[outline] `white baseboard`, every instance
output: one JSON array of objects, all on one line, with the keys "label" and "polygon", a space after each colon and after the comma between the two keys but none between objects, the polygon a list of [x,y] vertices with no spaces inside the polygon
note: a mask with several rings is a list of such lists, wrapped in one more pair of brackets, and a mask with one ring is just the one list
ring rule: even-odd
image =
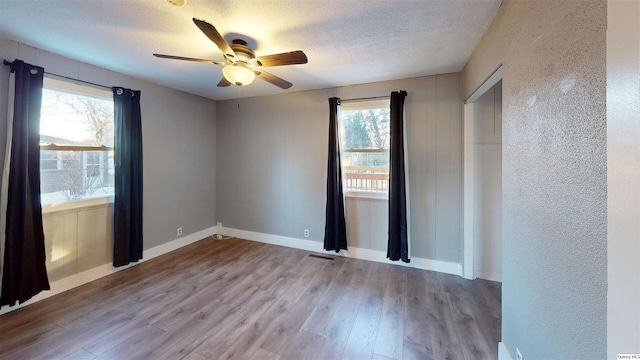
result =
[{"label": "white baseboard", "polygon": [[[434,271],[461,276],[462,274],[462,268],[461,264],[443,261],[414,257],[412,257],[410,263],[406,263],[399,261],[391,261],[386,258],[386,252],[377,250],[373,250],[353,247],[349,247],[348,251],[343,250],[336,255],[378,262]],[[254,232],[230,228],[222,227],[218,229],[220,234],[270,244],[289,247],[316,252],[326,252],[321,242],[261,233]],[[336,252],[330,252],[332,255]]]},{"label": "white baseboard", "polygon": [[143,251],[143,259],[136,263],[132,263],[122,267],[114,268],[111,263],[105,264],[83,272],[50,283],[51,290],[41,292],[29,300],[23,303],[13,307],[5,306],[0,309],[0,315],[16,310],[20,308],[66,291],[103,277],[123,270],[172,251],[213,235],[217,233],[218,230],[216,226],[202,230]]},{"label": "white baseboard", "polygon": [[[316,252],[326,252],[322,247],[321,242],[228,228],[215,226],[143,251],[143,259],[139,262],[116,268],[109,263],[51,283],[51,290],[42,292],[28,301],[16,306],[11,307],[7,306],[0,308],[0,315],[4,314],[79,286],[128,268],[180,248],[218,233],[224,235],[260,242]],[[347,251],[342,251],[336,255],[366,260],[434,271],[461,276],[462,272],[461,264],[429,259],[413,257],[409,264],[399,261],[391,261],[386,258],[386,252],[352,247]]]},{"label": "white baseboard", "polygon": [[143,254],[143,261],[148,260],[167,253],[180,248],[198,241],[215,234],[218,232],[218,228],[215,226],[190,234],[166,243],[157,246],[144,251]]},{"label": "white baseboard", "polygon": [[474,272],[474,274],[477,278],[498,282],[502,282],[502,273],[490,272]]},{"label": "white baseboard", "polygon": [[499,342],[498,347],[498,360],[512,360],[512,358],[509,353],[504,344],[505,343]]},{"label": "white baseboard", "polygon": [[320,247],[318,242],[310,240],[294,238],[276,235],[267,234],[248,231],[224,227],[218,228],[218,232],[223,235],[270,244],[295,248],[310,251],[320,251]]}]

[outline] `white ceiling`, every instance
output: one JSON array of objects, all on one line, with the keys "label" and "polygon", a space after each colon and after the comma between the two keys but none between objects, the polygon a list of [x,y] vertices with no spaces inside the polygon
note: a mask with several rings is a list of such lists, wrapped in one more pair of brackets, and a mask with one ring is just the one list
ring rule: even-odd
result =
[{"label": "white ceiling", "polygon": [[[173,6],[168,0],[0,0],[0,36],[84,62],[212,99],[220,100],[349,85],[461,71],[495,15],[502,0],[253,0],[190,0],[182,7]],[[308,64],[266,68],[270,72],[293,83],[293,88],[283,90],[259,80],[245,87],[216,88],[222,76],[221,68],[211,64],[153,58],[152,53],[158,53],[223,61],[222,53],[192,22],[193,17],[212,23],[228,42],[240,36],[255,46],[256,56],[303,49],[309,60]]]}]

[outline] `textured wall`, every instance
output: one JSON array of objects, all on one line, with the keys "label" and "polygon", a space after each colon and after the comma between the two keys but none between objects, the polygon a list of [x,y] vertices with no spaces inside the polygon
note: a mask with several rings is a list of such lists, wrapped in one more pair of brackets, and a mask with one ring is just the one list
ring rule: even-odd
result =
[{"label": "textured wall", "polygon": [[463,71],[463,90],[466,98],[502,62],[503,68],[503,305],[502,339],[514,359],[516,346],[527,359],[601,359],[606,356],[607,258],[607,234],[605,70],[607,8],[605,1],[515,1],[505,0],[493,23]]},{"label": "textured wall", "polygon": [[[14,42],[0,38],[0,58],[12,61],[17,58],[42,67],[48,72],[108,86],[121,86],[142,90],[141,102],[144,155],[144,211],[143,218],[144,248],[147,249],[176,239],[176,227],[182,227],[185,235],[205,229],[215,225],[215,200],[216,102],[109,71]],[[0,134],[6,133],[6,108],[9,67],[0,66]],[[5,137],[0,135],[0,162],[4,162]]]},{"label": "textured wall", "polygon": [[[405,106],[407,120],[411,209],[412,256],[459,263],[461,259],[462,222],[462,136],[461,103],[458,73],[312,91],[296,92],[283,95],[218,102],[217,219],[227,227],[297,238],[303,238],[303,229],[310,229],[310,240],[322,242],[324,234],[325,214],[327,138],[328,130],[328,97],[350,98],[387,95],[392,91],[402,89],[409,91]],[[358,214],[359,228],[350,245],[377,250],[386,250],[386,234],[379,234],[381,227],[387,220],[379,203],[365,200],[348,200],[347,209],[366,210],[369,214]]]}]

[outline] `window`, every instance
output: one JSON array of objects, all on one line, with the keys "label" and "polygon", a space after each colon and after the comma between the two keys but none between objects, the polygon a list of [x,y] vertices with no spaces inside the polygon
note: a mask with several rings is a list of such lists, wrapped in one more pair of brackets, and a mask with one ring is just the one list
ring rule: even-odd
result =
[{"label": "window", "polygon": [[341,156],[345,191],[352,194],[359,193],[387,194],[389,186],[389,154],[390,132],[390,113],[389,100],[385,100],[345,103],[341,104],[340,110]]},{"label": "window", "polygon": [[112,196],[114,192],[114,173],[113,168],[114,106],[110,91],[63,81],[45,76],[41,113],[40,136],[40,153],[41,199],[43,205],[88,199],[92,198]]}]

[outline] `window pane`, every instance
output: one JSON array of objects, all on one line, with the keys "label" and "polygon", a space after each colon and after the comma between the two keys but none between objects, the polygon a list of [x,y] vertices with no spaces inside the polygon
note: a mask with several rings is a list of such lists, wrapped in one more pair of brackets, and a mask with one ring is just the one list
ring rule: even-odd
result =
[{"label": "window pane", "polygon": [[340,123],[341,127],[341,157],[344,176],[344,190],[352,192],[364,192],[387,193],[389,182],[389,157],[390,125],[389,106],[382,108],[354,109],[341,111]]},{"label": "window pane", "polygon": [[342,145],[342,149],[389,149],[390,131],[390,123],[389,108],[381,108],[377,109],[355,110],[341,111]]},{"label": "window pane", "polygon": [[114,191],[114,178],[108,166],[113,163],[113,151],[62,151],[42,150],[41,157],[46,157],[48,162],[50,158],[56,158],[56,169],[41,169],[41,197],[43,205],[90,198],[113,195]]},{"label": "window pane", "polygon": [[88,146],[113,146],[113,101],[109,100],[48,89],[44,88],[41,112],[40,137],[41,144]]},{"label": "window pane", "polygon": [[[61,146],[103,146],[112,147],[114,134],[113,125],[113,102],[106,91],[104,95],[92,88],[45,78],[45,85],[41,110],[40,139],[41,145],[55,144]],[[86,151],[82,149],[74,150],[40,150],[41,199],[43,205],[114,195],[114,171],[113,151]]]},{"label": "window pane", "polygon": [[387,193],[389,180],[389,153],[372,153],[368,152],[364,153],[352,152],[350,153],[342,153],[345,157],[343,160],[343,167],[345,182],[345,191],[369,192]]}]

